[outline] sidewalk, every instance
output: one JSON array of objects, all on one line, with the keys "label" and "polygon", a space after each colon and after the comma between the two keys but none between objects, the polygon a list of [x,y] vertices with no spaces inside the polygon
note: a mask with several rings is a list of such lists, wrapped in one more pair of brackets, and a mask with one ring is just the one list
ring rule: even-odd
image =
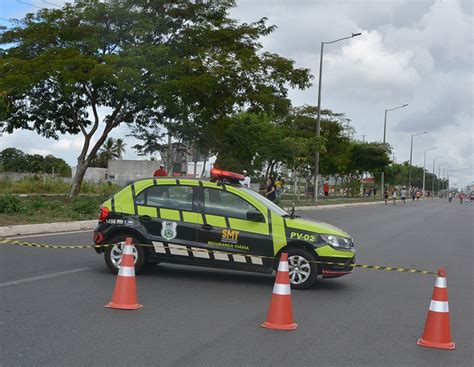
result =
[{"label": "sidewalk", "polygon": [[[0,227],[0,237],[24,236],[27,235],[43,234],[72,231],[88,230],[92,231],[97,223],[97,220],[88,220],[86,221],[60,222],[52,223],[35,224],[17,225]],[[295,207],[295,210],[301,211],[329,209],[369,205],[382,204],[384,201],[377,201],[375,202],[353,203],[315,206],[311,206]]]}]

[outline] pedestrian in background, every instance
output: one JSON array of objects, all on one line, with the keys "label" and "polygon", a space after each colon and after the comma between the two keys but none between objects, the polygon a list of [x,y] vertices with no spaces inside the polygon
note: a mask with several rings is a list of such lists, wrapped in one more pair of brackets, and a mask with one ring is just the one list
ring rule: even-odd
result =
[{"label": "pedestrian in background", "polygon": [[412,200],[414,203],[416,196],[416,191],[417,191],[415,187],[413,186],[411,189],[410,195],[411,193]]},{"label": "pedestrian in background", "polygon": [[393,205],[396,205],[397,193],[396,189],[394,189],[396,188],[392,189],[392,197]]},{"label": "pedestrian in background", "polygon": [[385,205],[387,205],[389,194],[387,190],[385,190],[383,194],[384,199],[385,203]]},{"label": "pedestrian in background", "polygon": [[325,182],[323,186],[323,191],[325,200],[327,200],[329,195],[329,186],[328,181],[325,181]]},{"label": "pedestrian in background", "polygon": [[276,198],[276,187],[274,179],[270,176],[267,181],[266,194],[266,196],[270,201],[275,202]]},{"label": "pedestrian in background", "polygon": [[248,188],[250,188],[250,185],[251,181],[249,176],[248,175],[246,170],[243,170],[242,172],[244,176],[244,180],[240,181],[240,184]]},{"label": "pedestrian in background", "polygon": [[451,203],[452,202],[452,198],[453,196],[451,192],[449,192],[448,197],[448,202]]},{"label": "pedestrian in background", "polygon": [[276,194],[276,199],[279,200],[280,200],[282,188],[282,181],[281,176],[278,176],[276,182],[275,180]]},{"label": "pedestrian in background", "polygon": [[265,196],[266,192],[266,180],[264,175],[262,175],[260,179],[259,189],[259,193],[263,196]]},{"label": "pedestrian in background", "polygon": [[163,164],[160,164],[159,167],[160,168],[156,170],[153,175],[154,177],[158,177],[167,176],[167,173],[165,169]]},{"label": "pedestrian in background", "polygon": [[377,192],[377,188],[375,186],[373,189],[373,195],[375,199],[375,197]]},{"label": "pedestrian in background", "polygon": [[405,187],[404,186],[400,192],[401,201],[403,202],[403,205],[407,205],[406,204],[407,191]]},{"label": "pedestrian in background", "polygon": [[463,204],[464,195],[461,191],[461,193],[459,193],[458,198],[459,196],[460,204]]}]

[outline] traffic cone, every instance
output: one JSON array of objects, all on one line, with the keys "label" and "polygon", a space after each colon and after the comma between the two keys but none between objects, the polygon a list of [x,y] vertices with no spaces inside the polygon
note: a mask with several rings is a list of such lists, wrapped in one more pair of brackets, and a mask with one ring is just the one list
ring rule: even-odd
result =
[{"label": "traffic cone", "polygon": [[292,310],[291,291],[289,277],[288,257],[287,253],[282,253],[273,290],[271,302],[266,321],[261,324],[262,327],[277,330],[293,330],[297,328],[297,324],[293,321]]},{"label": "traffic cone", "polygon": [[132,310],[138,309],[144,307],[138,303],[135,276],[134,260],[133,255],[133,246],[131,238],[126,238],[126,240],[122,255],[122,258],[111,302],[110,302],[104,307],[117,309]]},{"label": "traffic cone", "polygon": [[446,275],[446,268],[439,268],[431,301],[424,329],[423,336],[418,340],[417,344],[421,346],[442,349],[455,349],[455,344],[451,338],[447,288]]}]

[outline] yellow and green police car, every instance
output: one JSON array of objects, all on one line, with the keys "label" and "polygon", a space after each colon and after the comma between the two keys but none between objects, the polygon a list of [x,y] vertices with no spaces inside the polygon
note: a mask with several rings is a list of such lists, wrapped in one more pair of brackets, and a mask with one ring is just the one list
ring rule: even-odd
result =
[{"label": "yellow and green police car", "polygon": [[[329,224],[302,219],[288,213],[264,197],[239,183],[244,177],[240,174],[213,169],[210,181],[196,179],[152,178],[139,180],[126,186],[101,206],[98,226],[94,229],[94,244],[115,244],[117,245],[94,248],[99,253],[104,253],[107,266],[115,274],[120,264],[122,252],[122,241],[131,236],[135,244],[144,244],[148,246],[135,246],[134,252],[136,272],[140,271],[145,264],[171,263],[267,273],[272,273],[277,267],[280,254],[287,251],[289,257],[290,281],[293,288],[300,289],[309,288],[319,276],[323,278],[337,277],[351,273],[355,255],[353,240],[347,233]],[[326,262],[336,262],[342,265],[324,264]]]}]

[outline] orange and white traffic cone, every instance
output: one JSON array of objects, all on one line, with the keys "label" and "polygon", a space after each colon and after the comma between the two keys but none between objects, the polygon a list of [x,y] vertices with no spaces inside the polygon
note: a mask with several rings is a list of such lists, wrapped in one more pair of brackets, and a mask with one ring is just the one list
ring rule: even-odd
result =
[{"label": "orange and white traffic cone", "polygon": [[439,268],[431,301],[424,329],[423,336],[418,340],[417,344],[426,347],[442,349],[455,349],[455,344],[451,338],[450,323],[448,301],[448,297],[446,277],[446,268]]},{"label": "orange and white traffic cone", "polygon": [[138,309],[144,307],[140,304],[138,304],[135,275],[132,238],[127,238],[123,250],[121,262],[111,302],[110,302],[104,307],[117,309],[132,310]]},{"label": "orange and white traffic cone", "polygon": [[280,260],[270,306],[266,321],[260,325],[263,327],[278,330],[293,330],[297,328],[297,324],[293,321],[292,310],[291,289],[289,279],[289,274],[288,257],[287,253],[282,253]]}]

